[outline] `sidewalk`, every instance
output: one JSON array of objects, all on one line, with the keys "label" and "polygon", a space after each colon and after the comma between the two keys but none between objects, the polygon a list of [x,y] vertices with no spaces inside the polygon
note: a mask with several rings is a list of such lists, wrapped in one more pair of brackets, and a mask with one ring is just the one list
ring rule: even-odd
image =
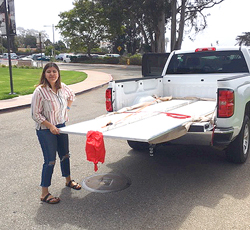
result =
[{"label": "sidewalk", "polygon": [[[68,86],[74,91],[76,95],[92,89],[95,88],[100,87],[106,84],[110,81],[112,80],[112,76],[109,74],[104,73],[95,71],[84,70],[83,72],[85,72],[88,76],[84,81],[71,85]],[[0,112],[28,106],[32,103],[31,102],[32,95],[23,95],[25,96],[21,96],[10,99],[4,100],[0,100]]]}]

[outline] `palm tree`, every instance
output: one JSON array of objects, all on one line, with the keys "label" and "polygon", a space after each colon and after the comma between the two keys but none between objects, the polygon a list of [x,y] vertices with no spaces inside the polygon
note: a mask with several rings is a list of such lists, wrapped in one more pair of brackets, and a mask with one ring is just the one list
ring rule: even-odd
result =
[{"label": "palm tree", "polygon": [[244,35],[237,36],[236,41],[237,41],[236,45],[240,45],[241,47],[241,45],[250,46],[250,32],[245,32],[243,33]]}]

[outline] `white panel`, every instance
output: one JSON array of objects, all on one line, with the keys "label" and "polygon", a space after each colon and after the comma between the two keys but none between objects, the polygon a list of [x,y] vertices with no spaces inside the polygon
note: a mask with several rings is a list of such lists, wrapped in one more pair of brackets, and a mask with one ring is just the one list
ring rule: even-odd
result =
[{"label": "white panel", "polygon": [[[214,101],[202,101],[180,100],[173,100],[164,102],[149,106],[136,113],[126,113],[107,115],[91,120],[68,126],[60,129],[61,133],[75,134],[86,135],[89,130],[101,131],[105,137],[115,138],[148,142],[148,141],[172,131],[186,123],[192,120],[192,118],[209,114],[215,110],[216,102]],[[165,112],[191,116],[191,118],[180,119],[167,116]],[[111,121],[113,125],[107,126],[104,126]]]}]

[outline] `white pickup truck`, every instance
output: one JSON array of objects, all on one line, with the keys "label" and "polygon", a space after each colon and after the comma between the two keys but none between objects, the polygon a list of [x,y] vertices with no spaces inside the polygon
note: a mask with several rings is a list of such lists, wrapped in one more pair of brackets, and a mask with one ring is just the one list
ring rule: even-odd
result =
[{"label": "white pickup truck", "polygon": [[228,160],[235,163],[244,163],[249,155],[250,131],[250,57],[250,50],[246,47],[223,48],[219,47],[210,47],[208,48],[200,48],[190,51],[173,51],[168,58],[162,72],[161,76],[146,77],[126,80],[111,81],[106,91],[106,108],[109,113],[98,118],[73,125],[63,128],[60,132],[86,135],[89,130],[97,130],[103,132],[104,137],[125,139],[131,147],[137,150],[149,149],[151,153],[158,144],[167,143],[208,145],[225,151]]}]

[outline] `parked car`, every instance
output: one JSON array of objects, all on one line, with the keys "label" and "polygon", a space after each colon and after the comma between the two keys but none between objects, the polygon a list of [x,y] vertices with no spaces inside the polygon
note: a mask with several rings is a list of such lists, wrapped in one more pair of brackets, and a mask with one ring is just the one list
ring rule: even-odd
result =
[{"label": "parked car", "polygon": [[44,56],[46,55],[43,53],[35,53],[31,55],[31,58],[34,60],[38,60],[39,57],[41,57],[41,55]]},{"label": "parked car", "polygon": [[99,57],[101,59],[105,57],[105,55],[98,55],[98,59]]},{"label": "parked car", "polygon": [[49,56],[45,56],[45,54],[44,53],[40,54],[42,53],[35,53],[37,54],[32,54],[31,58],[34,60],[41,61],[50,61],[50,57]]},{"label": "parked car", "polygon": [[98,58],[100,56],[97,54],[91,54],[91,57],[94,58]]},{"label": "parked car", "polygon": [[118,54],[105,54],[105,57],[120,57],[120,55]]},{"label": "parked car", "polygon": [[27,56],[25,56],[18,59],[20,60],[31,60],[29,61],[33,60],[31,55]]},{"label": "parked car", "polygon": [[[18,59],[18,57],[16,53],[10,53],[11,60],[12,59]],[[8,59],[8,53],[4,53],[3,55],[3,59]]]},{"label": "parked car", "polygon": [[50,61],[50,57],[48,56],[42,56],[41,58],[41,56],[37,58],[37,60],[42,61]]},{"label": "parked car", "polygon": [[67,63],[71,62],[71,57],[75,55],[71,53],[65,53],[63,56],[63,62]]},{"label": "parked car", "polygon": [[63,57],[65,54],[66,53],[61,53],[57,55],[56,54],[56,58],[55,56],[56,60],[60,60],[63,61]]}]

